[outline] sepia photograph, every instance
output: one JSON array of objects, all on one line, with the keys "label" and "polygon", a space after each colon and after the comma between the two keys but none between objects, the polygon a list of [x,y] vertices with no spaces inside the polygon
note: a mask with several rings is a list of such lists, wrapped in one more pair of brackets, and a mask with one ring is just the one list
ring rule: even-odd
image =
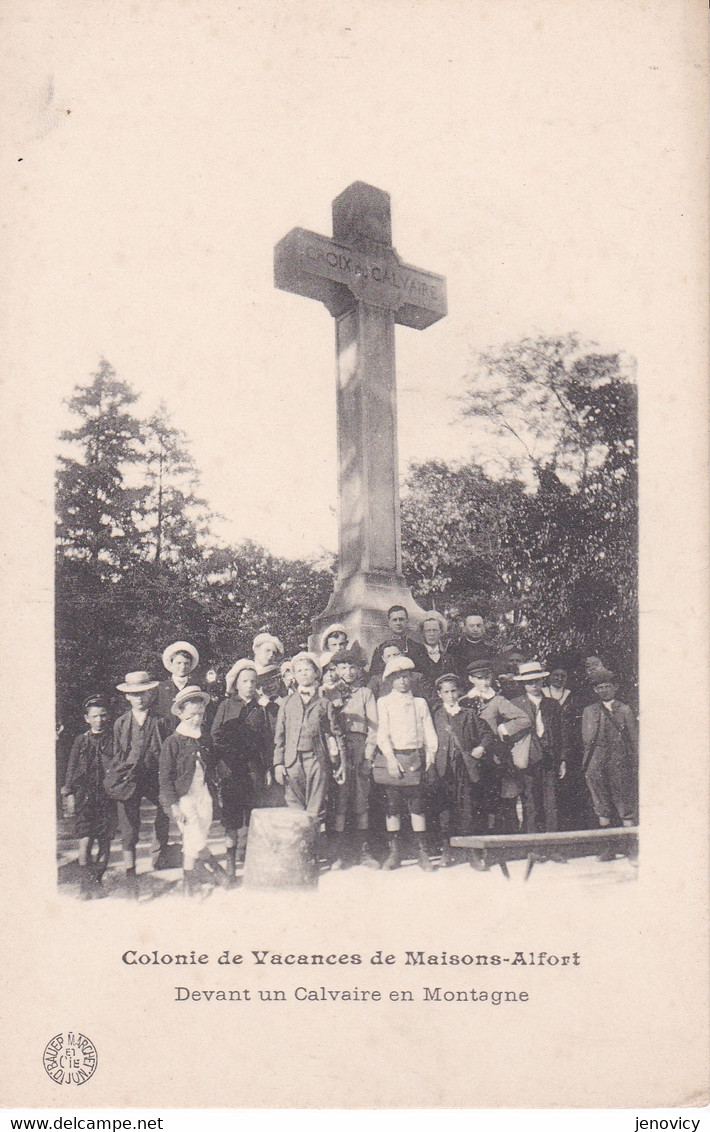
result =
[{"label": "sepia photograph", "polygon": [[685,1108],[707,1104],[707,430],[706,13],[697,1],[557,4],[556,0],[428,0],[349,3],[197,0],[25,7],[10,0],[0,14],[7,46],[7,326],[3,462],[8,482],[3,617],[15,692],[7,688],[5,808],[9,859],[2,892],[15,924],[3,948],[18,1072],[1,1099],[6,1106],[303,1109]]}]

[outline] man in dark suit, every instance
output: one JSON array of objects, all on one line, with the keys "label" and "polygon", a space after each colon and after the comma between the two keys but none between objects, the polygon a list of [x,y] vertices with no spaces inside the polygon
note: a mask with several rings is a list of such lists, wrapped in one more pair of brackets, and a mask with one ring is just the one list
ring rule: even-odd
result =
[{"label": "man in dark suit", "polygon": [[424,645],[413,640],[408,634],[409,621],[406,609],[400,605],[394,605],[387,611],[389,635],[387,640],[376,647],[372,655],[369,668],[369,677],[380,676],[384,669],[384,661],[382,651],[386,644],[396,642],[399,646],[401,654],[407,656],[414,662],[416,671],[421,673],[428,658]]},{"label": "man in dark suit", "polygon": [[514,699],[513,704],[527,714],[532,724],[527,768],[519,769],[520,789],[523,808],[523,832],[549,832],[558,830],[557,793],[558,785],[566,772],[567,742],[563,716],[559,703],[542,695],[543,682],[549,675],[537,661],[520,663],[515,682],[524,686],[525,694]]},{"label": "man in dark suit", "polygon": [[481,611],[477,609],[472,609],[466,613],[464,621],[464,636],[450,648],[450,661],[456,674],[460,677],[464,686],[468,683],[468,665],[473,662],[488,661],[494,674],[499,670],[499,660],[495,646],[485,638],[487,628],[485,618]]}]

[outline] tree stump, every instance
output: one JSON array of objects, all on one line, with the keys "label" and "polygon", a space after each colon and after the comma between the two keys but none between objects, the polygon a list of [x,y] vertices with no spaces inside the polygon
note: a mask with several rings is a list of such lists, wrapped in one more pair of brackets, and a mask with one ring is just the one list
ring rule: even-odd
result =
[{"label": "tree stump", "polygon": [[315,886],[318,882],[317,843],[318,835],[318,823],[316,818],[304,812],[285,808],[270,809],[254,809],[251,813],[243,879],[244,886],[254,888],[298,888]]}]

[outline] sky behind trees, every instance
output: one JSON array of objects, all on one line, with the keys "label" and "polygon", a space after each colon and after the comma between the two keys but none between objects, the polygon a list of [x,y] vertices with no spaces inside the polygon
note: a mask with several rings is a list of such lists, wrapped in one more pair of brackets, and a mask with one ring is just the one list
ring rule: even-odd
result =
[{"label": "sky behind trees", "polygon": [[[355,178],[369,181],[392,194],[394,242],[404,260],[447,276],[450,314],[425,332],[397,328],[400,457],[403,475],[411,460],[464,457],[479,440],[471,428],[452,425],[455,395],[475,353],[529,333],[551,335],[575,330],[607,351],[625,350],[643,362],[665,340],[656,308],[645,296],[657,284],[663,252],[650,223],[662,217],[664,238],[681,254],[699,241],[683,201],[677,123],[664,102],[670,75],[654,72],[654,53],[669,29],[622,6],[601,27],[595,7],[551,5],[544,18],[522,3],[461,4],[456,19],[440,20],[436,4],[411,5],[392,36],[393,3],[349,9],[325,4],[307,39],[293,34],[299,15],[282,4],[236,7],[224,20],[198,19],[191,7],[145,9],[139,22],[93,22],[91,5],[78,13],[72,36],[51,38],[51,18],[45,18],[43,47],[54,77],[37,74],[35,90],[18,106],[18,234],[10,236],[18,308],[43,312],[41,335],[19,336],[15,352],[19,381],[50,438],[67,424],[60,402],[106,358],[141,396],[146,413],[167,402],[176,425],[190,436],[205,495],[224,518],[226,538],[252,537],[278,553],[299,555],[335,545],[336,474],[333,322],[320,304],[273,289],[273,245],[294,225],[330,233],[330,201]],[[21,236],[24,219],[42,253],[29,257]],[[32,31],[30,20],[11,29],[19,51]],[[164,33],[173,49],[154,52]],[[135,98],[148,77],[149,97]]]}]

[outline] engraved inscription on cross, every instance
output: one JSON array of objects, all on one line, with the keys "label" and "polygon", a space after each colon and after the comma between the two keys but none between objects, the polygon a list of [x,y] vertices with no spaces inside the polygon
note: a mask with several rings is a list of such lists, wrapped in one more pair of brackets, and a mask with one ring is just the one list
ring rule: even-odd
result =
[{"label": "engraved inscription on cross", "polygon": [[394,323],[423,330],[447,314],[445,278],[403,263],[392,244],[390,200],[388,193],[357,181],[333,201],[333,238],[329,238],[300,228],[293,229],[275,247],[274,274],[276,287],[322,301],[336,321],[338,463],[339,467],[339,570],[337,587],[325,615],[347,619],[356,607],[372,607],[368,625],[352,624],[364,638],[375,638],[382,611],[397,598],[417,612],[402,575],[398,473]]}]

